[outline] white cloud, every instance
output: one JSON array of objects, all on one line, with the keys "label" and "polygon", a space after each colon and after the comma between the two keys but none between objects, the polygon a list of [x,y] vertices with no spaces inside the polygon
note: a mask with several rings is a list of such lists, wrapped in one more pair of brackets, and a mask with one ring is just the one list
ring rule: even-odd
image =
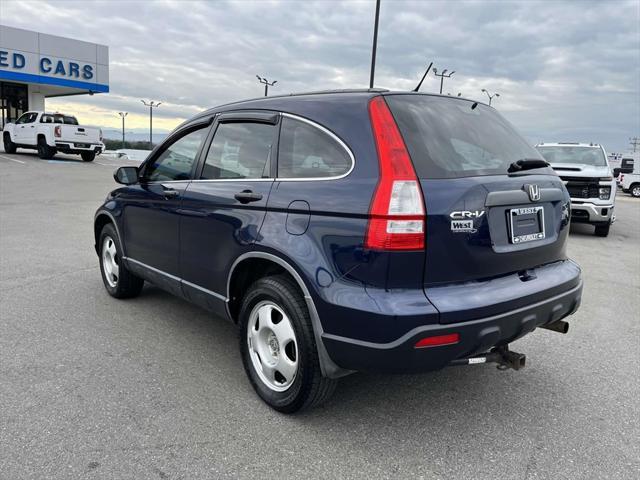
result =
[{"label": "white cloud", "polygon": [[[347,87],[367,87],[374,8],[374,1],[342,2],[245,1],[217,2],[167,1],[38,2],[25,0],[0,3],[1,23],[110,45],[111,94],[53,100],[49,103],[84,112],[97,123],[118,127],[117,110],[130,110],[129,125],[145,127],[147,112],[139,98],[159,99],[164,104],[153,113],[159,127],[170,128],[204,108],[262,94],[262,86],[255,80],[256,73],[278,81],[272,93]],[[402,1],[382,0],[376,85],[405,90],[413,88],[431,59],[439,69],[457,70],[453,77],[445,81],[444,91],[484,100],[481,88],[501,92],[494,105],[532,140],[601,140],[610,151],[624,148],[628,137],[640,134],[640,4],[635,0],[598,2],[592,1]],[[424,82],[423,91],[438,92],[439,80],[431,76]]]}]

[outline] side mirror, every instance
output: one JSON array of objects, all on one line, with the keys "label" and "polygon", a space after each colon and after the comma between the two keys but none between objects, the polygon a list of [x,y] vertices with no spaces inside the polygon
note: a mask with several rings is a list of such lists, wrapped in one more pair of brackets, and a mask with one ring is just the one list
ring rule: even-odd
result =
[{"label": "side mirror", "polygon": [[131,166],[124,166],[118,168],[114,173],[114,179],[117,183],[125,185],[129,185],[137,183],[139,179],[138,173],[138,168]]}]

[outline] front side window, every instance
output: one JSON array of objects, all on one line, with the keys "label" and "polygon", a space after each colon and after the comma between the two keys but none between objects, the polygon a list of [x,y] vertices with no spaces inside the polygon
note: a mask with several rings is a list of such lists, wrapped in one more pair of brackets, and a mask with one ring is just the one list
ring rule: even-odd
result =
[{"label": "front side window", "polygon": [[17,121],[16,124],[25,124],[34,122],[37,116],[37,113],[26,113],[20,117]]},{"label": "front side window", "polygon": [[206,158],[201,177],[203,179],[243,179],[270,178],[270,165],[271,151],[275,134],[275,126],[270,124],[243,122],[221,123],[217,128],[211,145]]},{"label": "front side window", "polygon": [[183,136],[169,145],[149,164],[145,167],[145,179],[148,181],[160,181],[187,180],[190,178],[192,169],[202,142],[206,136],[208,128],[202,127]]},{"label": "front side window", "polygon": [[281,130],[278,161],[278,178],[313,178],[334,177],[346,174],[351,169],[352,163],[351,157],[341,144],[324,131],[305,122],[284,116]]}]

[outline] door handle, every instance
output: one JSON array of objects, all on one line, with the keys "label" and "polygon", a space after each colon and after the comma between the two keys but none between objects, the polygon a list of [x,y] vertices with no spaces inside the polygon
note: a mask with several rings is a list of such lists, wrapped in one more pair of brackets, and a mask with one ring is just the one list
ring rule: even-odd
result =
[{"label": "door handle", "polygon": [[166,199],[174,198],[179,196],[179,191],[174,189],[170,187],[165,187],[164,185],[162,186],[163,190],[163,194]]},{"label": "door handle", "polygon": [[233,197],[241,203],[244,204],[261,200],[263,197],[263,195],[259,193],[255,193],[250,190],[245,190],[235,194]]}]

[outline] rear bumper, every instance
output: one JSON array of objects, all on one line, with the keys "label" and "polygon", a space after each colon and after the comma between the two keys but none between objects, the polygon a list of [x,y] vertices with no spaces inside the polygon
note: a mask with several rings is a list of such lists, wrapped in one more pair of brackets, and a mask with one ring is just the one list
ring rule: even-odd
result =
[{"label": "rear bumper", "polygon": [[[550,297],[500,314],[462,322],[442,324],[430,324],[417,327],[393,341],[386,343],[376,343],[324,333],[322,337],[324,345],[330,357],[339,367],[349,370],[401,373],[421,372],[440,369],[446,366],[454,360],[486,352],[493,346],[507,344],[532,331],[537,327],[555,322],[575,312],[580,305],[582,290],[582,282],[579,278],[577,283],[568,290]],[[417,342],[426,337],[459,334],[459,343],[423,348],[414,348]]]},{"label": "rear bumper", "polygon": [[80,147],[78,143],[70,142],[56,142],[55,144],[57,150],[64,153],[77,154],[85,152],[94,152],[99,155],[104,149],[104,144],[100,143],[94,144],[83,144]]}]

